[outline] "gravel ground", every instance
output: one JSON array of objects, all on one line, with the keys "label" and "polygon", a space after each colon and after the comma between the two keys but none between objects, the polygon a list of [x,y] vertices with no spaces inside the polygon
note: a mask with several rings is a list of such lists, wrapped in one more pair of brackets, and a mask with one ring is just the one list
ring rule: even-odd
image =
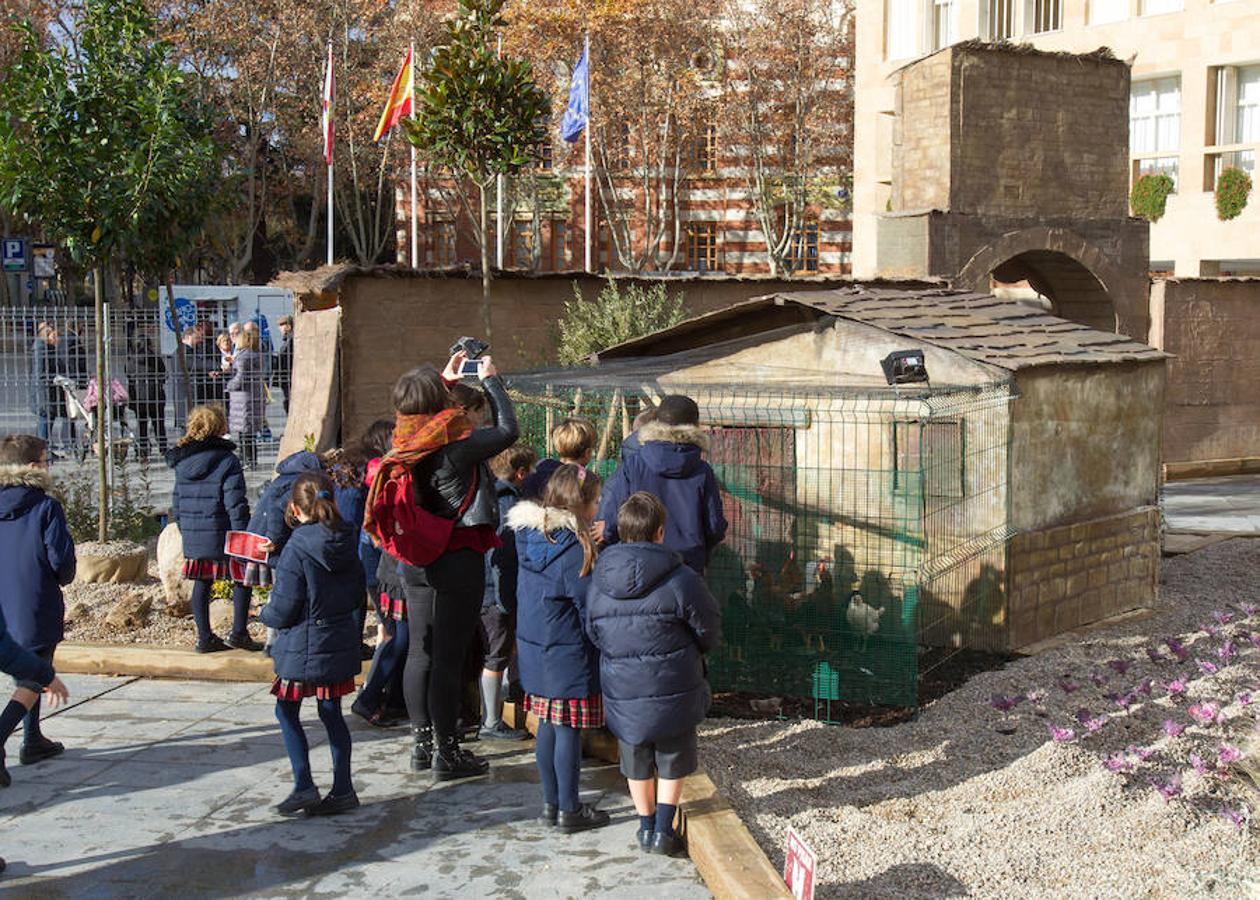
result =
[{"label": "gravel ground", "polygon": [[[1239,539],[1166,561],[1159,605],[1154,616],[1092,633],[1082,641],[976,676],[957,691],[925,707],[914,721],[890,728],[842,729],[813,722],[749,722],[723,718],[705,723],[701,743],[703,764],[780,870],[788,827],[794,827],[819,856],[818,897],[1115,897],[1260,896],[1260,848],[1251,811],[1260,822],[1260,796],[1226,762],[1253,734],[1260,705],[1260,636],[1259,590],[1260,541]],[[1173,637],[1184,661],[1164,642]]]}]

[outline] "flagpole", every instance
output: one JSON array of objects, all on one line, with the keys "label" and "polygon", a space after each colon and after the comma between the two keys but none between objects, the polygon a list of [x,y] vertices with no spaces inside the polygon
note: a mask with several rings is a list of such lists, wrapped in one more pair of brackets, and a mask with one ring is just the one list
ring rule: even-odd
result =
[{"label": "flagpole", "polygon": [[[326,264],[332,266],[334,261],[334,180],[333,157],[329,152],[327,162],[327,183]],[[330,89],[328,100],[329,107],[327,111],[328,120],[325,124],[325,134],[326,152],[330,143],[327,131],[333,119],[333,93]],[[332,84],[333,47],[331,39],[328,44],[328,79]]]},{"label": "flagpole", "polygon": [[[504,179],[503,173],[499,173],[496,177],[496,267],[501,271],[504,266],[504,211],[503,207]],[[501,56],[502,39],[499,35],[496,50],[497,55]],[[521,264],[518,259],[517,265]]]},{"label": "flagpole", "polygon": [[587,121],[585,127],[585,188],[584,192],[585,220],[585,271],[589,273],[593,271],[592,260],[592,205],[591,201],[592,179],[591,152],[591,123],[590,56],[589,32],[587,32],[584,41],[584,53],[586,61],[586,74]]},{"label": "flagpole", "polygon": [[[411,212],[410,245],[411,264],[414,269],[420,268],[418,252],[418,223],[417,180],[417,148],[411,143],[410,160],[411,164],[410,177],[410,196]],[[410,46],[411,63],[409,76],[411,83],[411,119],[416,118],[415,80],[414,76],[416,63],[414,39]]]}]

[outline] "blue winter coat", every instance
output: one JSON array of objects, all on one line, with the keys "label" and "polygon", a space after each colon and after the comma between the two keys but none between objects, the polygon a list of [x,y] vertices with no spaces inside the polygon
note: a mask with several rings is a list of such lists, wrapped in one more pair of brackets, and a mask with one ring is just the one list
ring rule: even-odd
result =
[{"label": "blue winter coat", "polygon": [[623,462],[628,459],[638,454],[642,447],[642,443],[640,435],[638,431],[634,431],[623,440],[620,451],[620,457]]},{"label": "blue winter coat", "polygon": [[259,621],[278,630],[272,645],[272,656],[275,672],[280,678],[318,684],[335,684],[357,675],[361,670],[360,649],[361,641],[355,613],[364,600],[365,576],[357,555],[357,535],[344,525],[335,529],[314,522],[295,528],[276,564],[270,598],[259,614]]},{"label": "blue winter coat", "polygon": [[633,493],[643,490],[656,495],[668,510],[664,545],[680,554],[686,564],[699,574],[704,574],[710,553],[724,539],[727,527],[716,478],[709,464],[702,459],[702,453],[707,447],[707,439],[696,426],[671,426],[660,423],[650,423],[639,430],[641,445],[638,451],[624,458],[622,464],[604,486],[597,518],[605,522],[604,541],[607,546],[617,543],[617,514],[622,503]]},{"label": "blue winter coat", "polygon": [[247,529],[250,517],[244,474],[233,443],[218,437],[173,448],[166,453],[167,464],[175,470],[176,480],[172,495],[170,517],[180,528],[185,559],[223,559],[226,531]]},{"label": "blue winter coat", "polygon": [[61,504],[46,492],[51,488],[51,478],[46,470],[20,465],[2,465],[0,469],[0,608],[7,623],[8,635],[21,647],[36,652],[50,649],[64,639],[64,600],[61,588],[73,581],[76,571],[76,553]]},{"label": "blue winter coat", "polygon": [[0,609],[0,671],[18,681],[32,681],[44,686],[48,685],[56,675],[50,663],[21,646],[8,632],[2,609]]},{"label": "blue winter coat", "polygon": [[505,615],[515,615],[517,604],[517,570],[518,564],[514,532],[507,524],[508,514],[520,498],[518,488],[509,482],[499,479],[495,483],[500,525],[497,532],[500,539],[500,546],[486,555],[486,586],[482,607],[483,611],[496,607]]},{"label": "blue winter coat", "polygon": [[710,690],[706,680],[702,656],[714,648],[720,639],[720,611],[700,576],[682,563],[681,557],[661,544],[633,543],[608,548],[598,559],[587,601],[587,634],[600,652],[600,672],[607,726],[619,740],[639,744],[684,733],[704,719],[710,705]]},{"label": "blue winter coat", "polygon": [[285,512],[290,501],[293,485],[303,473],[322,471],[318,455],[308,451],[299,451],[280,462],[276,468],[276,476],[267,484],[248,522],[247,531],[267,537],[275,547],[271,555],[273,561],[279,554],[290,537],[291,530],[285,519]]},{"label": "blue winter coat", "polygon": [[564,464],[557,459],[548,457],[539,461],[532,472],[523,480],[519,493],[520,497],[527,500],[536,500],[540,499],[552,475]]},{"label": "blue winter coat", "polygon": [[524,500],[513,507],[509,515],[509,526],[515,530],[518,561],[517,602],[517,654],[521,684],[528,694],[553,699],[579,699],[599,694],[598,654],[583,631],[585,600],[591,577],[582,577],[583,549],[576,535],[576,524],[573,515]]}]

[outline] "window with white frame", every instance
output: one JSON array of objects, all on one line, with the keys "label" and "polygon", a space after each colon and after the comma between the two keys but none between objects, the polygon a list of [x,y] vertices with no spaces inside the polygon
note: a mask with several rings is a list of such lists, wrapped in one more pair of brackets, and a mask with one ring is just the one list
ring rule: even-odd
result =
[{"label": "window with white frame", "polygon": [[957,17],[957,0],[928,0],[931,17],[931,30],[932,50],[938,50],[953,44],[957,39],[956,21]]},{"label": "window with white frame", "polygon": [[885,37],[886,57],[891,60],[906,59],[918,55],[919,14],[920,8],[918,0],[886,0],[886,32]]},{"label": "window with white frame", "polygon": [[[1223,147],[1260,143],[1260,65],[1217,67],[1210,81],[1210,105],[1215,111],[1214,146]],[[1253,147],[1208,154],[1204,190],[1212,190],[1220,171],[1228,167],[1237,167],[1253,173],[1256,165],[1256,151]]]},{"label": "window with white frame", "polygon": [[1008,40],[1015,36],[1016,32],[1015,15],[1016,4],[1015,0],[988,0],[988,23],[989,39],[995,41]]},{"label": "window with white frame", "polygon": [[1042,33],[1060,30],[1062,26],[1062,10],[1063,0],[1033,0],[1029,9],[1031,16],[1030,27],[1026,30],[1036,33]]},{"label": "window with white frame", "polygon": [[1180,124],[1180,77],[1176,76],[1132,83],[1130,113],[1130,155],[1136,161],[1136,175],[1158,173],[1168,174],[1176,185],[1178,180]]},{"label": "window with white frame", "polygon": [[1141,0],[1141,14],[1145,16],[1156,15],[1181,11],[1184,9],[1184,0]]},{"label": "window with white frame", "polygon": [[1235,113],[1235,143],[1260,143],[1260,65],[1237,68],[1237,97]]},{"label": "window with white frame", "polygon": [[1121,21],[1129,17],[1129,0],[1088,0],[1088,21],[1090,25],[1106,24]]}]

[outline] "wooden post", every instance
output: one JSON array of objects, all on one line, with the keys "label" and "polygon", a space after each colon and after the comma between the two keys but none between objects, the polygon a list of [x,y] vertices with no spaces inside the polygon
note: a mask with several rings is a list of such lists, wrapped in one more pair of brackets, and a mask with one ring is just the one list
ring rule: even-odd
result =
[{"label": "wooden post", "polygon": [[614,425],[617,420],[618,405],[623,405],[622,392],[618,388],[614,393],[607,418],[604,426],[594,459],[599,460],[604,459],[610,443]]}]

